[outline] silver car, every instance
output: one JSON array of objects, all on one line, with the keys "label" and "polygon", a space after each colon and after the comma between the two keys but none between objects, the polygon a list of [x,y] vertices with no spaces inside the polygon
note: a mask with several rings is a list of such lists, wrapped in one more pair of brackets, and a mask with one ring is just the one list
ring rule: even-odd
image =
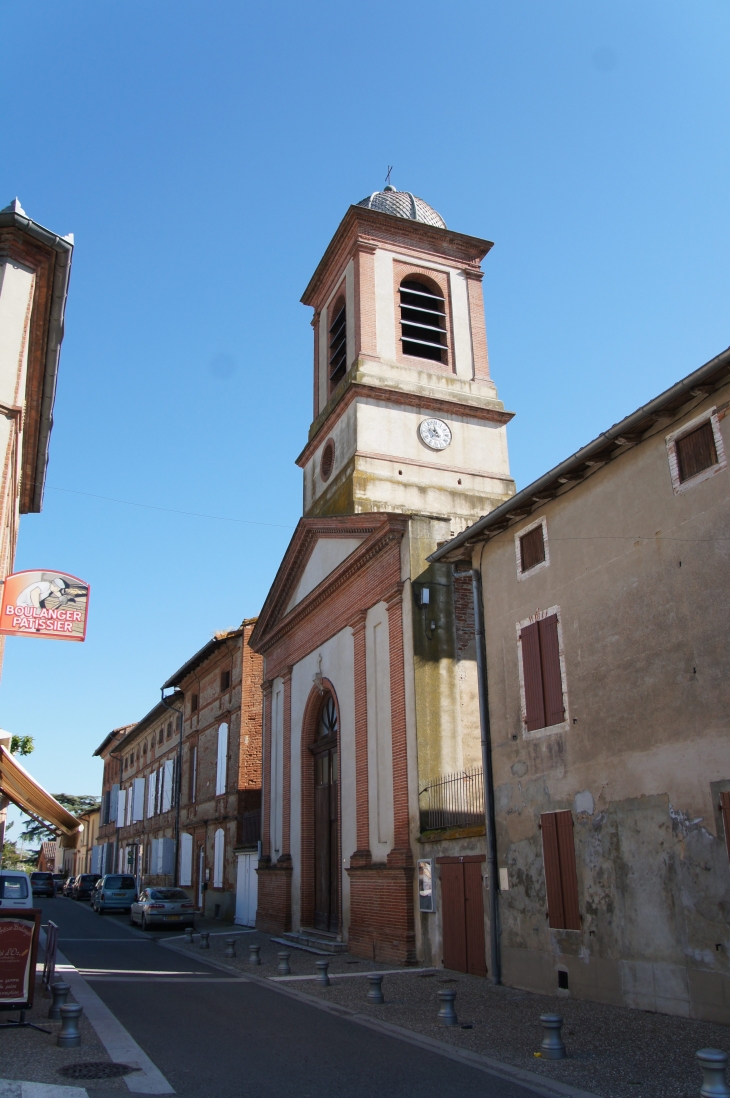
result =
[{"label": "silver car", "polygon": [[171,887],[150,887],[142,890],[137,900],[131,905],[129,919],[132,925],[139,923],[144,930],[154,926],[171,925],[194,926],[194,904],[182,889]]}]

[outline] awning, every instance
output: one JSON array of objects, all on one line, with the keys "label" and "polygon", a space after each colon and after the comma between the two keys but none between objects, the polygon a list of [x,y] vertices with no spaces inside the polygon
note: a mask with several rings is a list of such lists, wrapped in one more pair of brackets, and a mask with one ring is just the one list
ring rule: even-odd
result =
[{"label": "awning", "polygon": [[39,785],[9,751],[5,747],[0,745],[0,793],[5,796],[23,811],[50,824],[67,835],[77,835],[82,826],[79,820],[75,817]]}]

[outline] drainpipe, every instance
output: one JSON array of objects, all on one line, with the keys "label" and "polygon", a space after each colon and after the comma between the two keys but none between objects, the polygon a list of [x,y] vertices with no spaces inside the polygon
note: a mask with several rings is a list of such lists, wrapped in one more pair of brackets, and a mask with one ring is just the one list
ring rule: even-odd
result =
[{"label": "drainpipe", "polygon": [[484,612],[481,567],[471,569],[474,608],[476,653],[482,757],[484,781],[484,804],[486,836],[489,915],[490,925],[491,982],[496,985],[501,984],[501,956],[498,867],[497,862],[496,827],[494,800],[494,791],[486,650],[484,626]]},{"label": "drainpipe", "polygon": [[179,887],[179,858],[180,848],[179,844],[180,830],[181,773],[182,769],[183,719],[184,707],[184,695],[183,699],[183,711],[169,705],[164,695],[164,686],[161,690],[161,700],[163,705],[179,717],[179,739],[177,765],[177,772],[175,786],[176,807],[175,820],[175,854],[174,885]]}]

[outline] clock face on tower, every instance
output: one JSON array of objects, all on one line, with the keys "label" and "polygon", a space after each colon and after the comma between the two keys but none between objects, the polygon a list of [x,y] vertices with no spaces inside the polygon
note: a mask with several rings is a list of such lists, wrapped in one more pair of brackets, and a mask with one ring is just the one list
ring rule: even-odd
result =
[{"label": "clock face on tower", "polygon": [[433,450],[443,450],[449,445],[452,439],[452,434],[450,429],[446,423],[438,419],[428,419],[421,422],[418,429],[420,437],[424,444]]}]

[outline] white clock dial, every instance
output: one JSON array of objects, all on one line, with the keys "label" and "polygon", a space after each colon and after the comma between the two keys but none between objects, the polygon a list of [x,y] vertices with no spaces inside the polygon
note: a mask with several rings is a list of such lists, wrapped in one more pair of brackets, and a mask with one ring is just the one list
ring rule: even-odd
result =
[{"label": "white clock dial", "polygon": [[430,448],[434,450],[443,450],[449,445],[452,439],[452,434],[450,429],[446,423],[438,419],[429,419],[421,422],[419,426],[419,434],[422,441]]}]

